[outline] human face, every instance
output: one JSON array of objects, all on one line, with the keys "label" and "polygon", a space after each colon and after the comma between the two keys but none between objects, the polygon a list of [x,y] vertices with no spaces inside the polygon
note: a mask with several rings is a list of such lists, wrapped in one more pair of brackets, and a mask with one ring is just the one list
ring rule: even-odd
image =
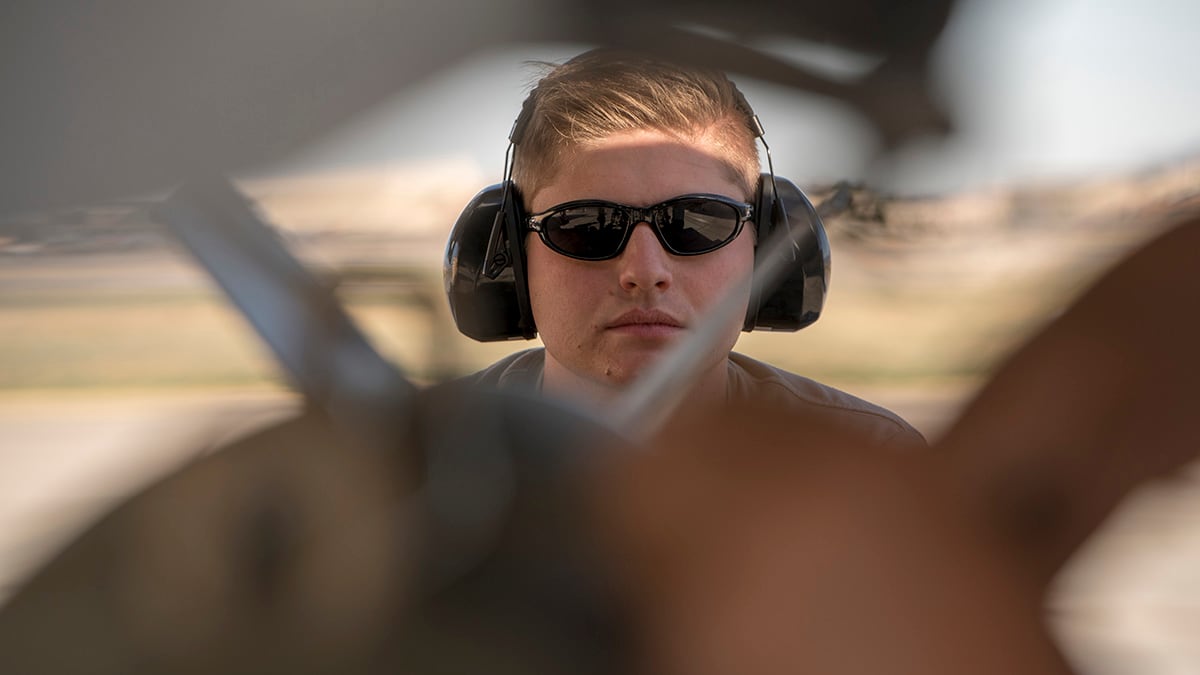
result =
[{"label": "human face", "polygon": [[[669,254],[660,244],[648,223],[637,223],[621,256],[606,261],[579,261],[549,250],[535,233],[526,236],[528,276],[533,314],[546,350],[543,389],[604,398],[635,378],[670,345],[689,333],[730,287],[753,269],[754,235],[747,226],[730,244],[710,253],[687,257]],[[750,201],[731,169],[720,160],[716,144],[706,138],[687,142],[654,130],[615,134],[575,151],[564,163],[564,168],[546,185],[532,195],[528,207],[535,213],[565,202],[582,199],[599,199],[635,206],[649,206],[683,194],[713,193],[741,201]],[[739,334],[745,312],[729,320],[722,341],[704,357],[702,384],[724,392],[725,361]]]}]

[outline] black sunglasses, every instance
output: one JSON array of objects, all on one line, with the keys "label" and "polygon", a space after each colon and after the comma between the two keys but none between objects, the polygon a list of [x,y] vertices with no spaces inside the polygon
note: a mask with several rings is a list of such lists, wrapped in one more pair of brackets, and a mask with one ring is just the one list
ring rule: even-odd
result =
[{"label": "black sunglasses", "polygon": [[636,207],[598,200],[580,200],[563,203],[527,218],[527,228],[536,232],[549,248],[567,257],[589,261],[600,261],[615,258],[623,252],[635,225],[648,222],[663,247],[672,254],[682,256],[698,255],[717,250],[735,239],[745,223],[753,218],[753,206],[720,195],[704,194],[690,194],[676,197],[649,207]]}]

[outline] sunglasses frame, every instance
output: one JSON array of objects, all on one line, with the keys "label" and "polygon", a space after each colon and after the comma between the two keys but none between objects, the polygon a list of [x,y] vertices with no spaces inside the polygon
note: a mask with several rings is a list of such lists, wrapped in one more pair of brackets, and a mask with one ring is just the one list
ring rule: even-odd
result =
[{"label": "sunglasses frame", "polygon": [[[528,230],[536,232],[543,243],[554,252],[569,258],[585,261],[604,261],[619,257],[625,249],[635,227],[642,222],[647,223],[664,249],[670,254],[678,256],[690,256],[703,255],[720,249],[735,240],[747,222],[754,219],[754,206],[722,195],[706,193],[691,193],[673,197],[660,203],[645,207],[632,206],[604,200],[590,199],[568,201],[527,217],[525,223]],[[620,241],[612,254],[601,256],[583,256],[565,251],[550,241],[541,222],[547,217],[559,211],[585,206],[600,206],[622,210],[631,214],[631,219],[625,228]],[[733,208],[737,215],[737,222],[730,236],[714,247],[696,252],[680,252],[666,241],[658,220],[665,210],[678,201],[698,199],[715,201]]]}]

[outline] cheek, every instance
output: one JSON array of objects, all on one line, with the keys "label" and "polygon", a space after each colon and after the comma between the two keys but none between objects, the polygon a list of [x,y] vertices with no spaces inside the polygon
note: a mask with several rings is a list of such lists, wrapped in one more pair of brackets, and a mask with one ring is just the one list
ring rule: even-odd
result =
[{"label": "cheek", "polygon": [[553,326],[581,313],[580,309],[588,304],[586,298],[593,296],[602,288],[601,280],[595,278],[592,270],[581,268],[581,264],[550,251],[540,241],[530,242],[527,257],[527,274],[532,307],[540,331],[544,332],[548,326],[553,331]]},{"label": "cheek", "polygon": [[531,244],[527,256],[527,276],[531,302],[535,313],[535,319],[539,324],[543,323],[542,318],[536,315],[543,313],[546,303],[552,298],[552,294],[547,294],[547,289],[553,288],[555,283],[556,271],[546,256],[546,251],[538,244]]},{"label": "cheek", "polygon": [[[754,265],[754,238],[747,229],[734,242],[712,254],[710,259],[705,255],[698,258],[705,263],[697,268],[692,276],[696,283],[700,284],[706,297],[705,305],[715,303],[733,285],[751,273]],[[749,295],[748,284],[746,288],[747,302]]]}]

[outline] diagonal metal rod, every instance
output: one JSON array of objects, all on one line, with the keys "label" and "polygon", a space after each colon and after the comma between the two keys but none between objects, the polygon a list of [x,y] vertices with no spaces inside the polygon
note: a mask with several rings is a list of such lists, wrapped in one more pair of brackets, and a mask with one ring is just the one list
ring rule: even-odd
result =
[{"label": "diagonal metal rod", "polygon": [[773,288],[782,278],[788,267],[793,264],[796,240],[807,228],[781,227],[770,241],[764,243],[767,251],[752,270],[734,283],[688,336],[656,362],[617,401],[606,418],[607,423],[635,443],[642,443],[650,439],[676,410],[701,377],[703,360],[725,337],[730,322],[745,315],[747,290],[750,285],[764,289]]},{"label": "diagonal metal rod", "polygon": [[[391,362],[381,356],[353,322],[329,287],[317,280],[285,247],[275,232],[258,217],[245,197],[225,178],[214,178],[184,186],[162,204],[157,212],[220,285],[265,340],[308,403],[384,443],[410,408],[416,389]],[[675,411],[701,375],[703,358],[723,339],[728,323],[745,313],[746,287],[770,288],[777,284],[794,260],[795,236],[807,228],[780,228],[753,270],[733,284],[690,335],[655,364],[597,421],[636,443],[647,441]]]},{"label": "diagonal metal rod", "polygon": [[341,305],[331,288],[313,276],[288,250],[275,232],[256,214],[249,201],[223,176],[185,184],[157,208],[155,215],[166,223],[212,276],[266,342],[307,402],[376,442],[386,442],[400,426],[397,418],[408,410],[417,388],[404,377],[397,367],[378,353]]}]

